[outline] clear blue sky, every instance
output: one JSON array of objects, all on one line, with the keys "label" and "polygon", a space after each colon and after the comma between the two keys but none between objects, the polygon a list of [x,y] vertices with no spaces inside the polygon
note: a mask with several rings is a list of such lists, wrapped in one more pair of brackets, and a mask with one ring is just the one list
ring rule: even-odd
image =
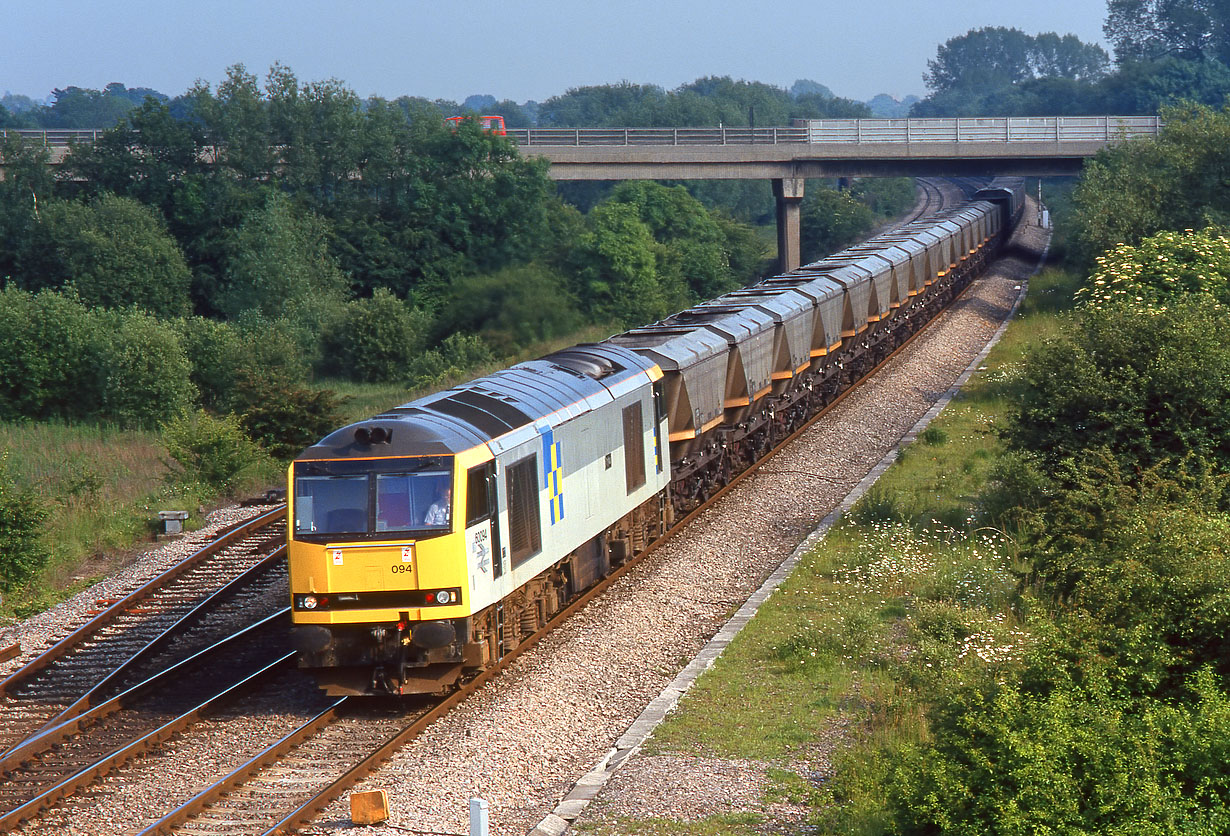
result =
[{"label": "clear blue sky", "polygon": [[261,79],[274,61],[289,66],[303,82],[337,78],[362,96],[416,95],[457,100],[478,92],[515,100],[543,100],[573,87],[626,80],[672,88],[704,75],[724,75],[785,86],[800,78],[811,78],[840,95],[863,100],[882,92],[897,96],[926,93],[921,76],[939,44],[970,29],[989,25],[1017,27],[1030,34],[1051,30],[1101,44],[1105,0],[1046,0],[1012,3],[1003,0],[630,0],[598,2],[589,0],[368,0],[364,2],[263,0],[126,0],[122,3],[99,0],[0,0],[0,91],[45,98],[54,87],[100,88],[112,81],[178,95],[199,78],[216,86],[230,65],[242,62]]}]

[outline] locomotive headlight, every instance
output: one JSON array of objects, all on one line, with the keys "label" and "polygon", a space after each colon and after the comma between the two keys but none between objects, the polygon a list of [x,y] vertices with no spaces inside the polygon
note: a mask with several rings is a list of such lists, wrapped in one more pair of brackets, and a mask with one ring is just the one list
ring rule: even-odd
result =
[{"label": "locomotive headlight", "polygon": [[438,604],[446,604],[450,602],[451,596],[449,592],[445,590],[441,590],[435,594],[435,599]]},{"label": "locomotive headlight", "polygon": [[318,604],[318,599],[313,595],[304,595],[301,599],[301,607],[308,610],[315,609]]}]

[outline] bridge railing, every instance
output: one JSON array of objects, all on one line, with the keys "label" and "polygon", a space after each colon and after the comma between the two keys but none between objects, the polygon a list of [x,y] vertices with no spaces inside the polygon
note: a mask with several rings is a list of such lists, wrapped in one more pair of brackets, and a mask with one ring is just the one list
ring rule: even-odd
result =
[{"label": "bridge railing", "polygon": [[[796,120],[791,127],[635,128],[577,128],[509,129],[508,136],[522,146],[700,146],[803,143],[818,144],[841,144],[973,142],[1092,142],[1107,143],[1157,135],[1163,123],[1155,116],[1083,116],[1079,117],[1031,117]],[[73,143],[94,143],[104,130],[26,130],[2,129],[0,137],[16,135],[48,147],[63,147]]]},{"label": "bridge railing", "polygon": [[802,126],[757,128],[735,127],[691,128],[600,128],[508,129],[508,136],[520,145],[541,146],[647,146],[674,145],[678,146],[804,143],[808,141],[808,129]]},{"label": "bridge railing", "polygon": [[73,142],[87,144],[95,142],[105,130],[77,129],[49,130],[5,129],[0,129],[0,137],[19,136],[28,141],[50,147],[64,147]]},{"label": "bridge railing", "polygon": [[972,142],[1109,142],[1157,135],[1161,126],[1160,118],[1152,116],[1090,116],[1081,117],[920,118],[894,119],[796,120],[794,125],[807,128],[809,143],[834,144]]}]

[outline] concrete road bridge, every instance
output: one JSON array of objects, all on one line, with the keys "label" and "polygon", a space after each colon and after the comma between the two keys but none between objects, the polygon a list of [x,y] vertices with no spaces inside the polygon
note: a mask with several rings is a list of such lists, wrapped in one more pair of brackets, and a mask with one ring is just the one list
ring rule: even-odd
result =
[{"label": "concrete road bridge", "polygon": [[[1138,116],[797,120],[789,127],[741,128],[579,128],[511,129],[508,133],[526,155],[543,157],[550,162],[549,176],[556,180],[769,179],[777,199],[778,235],[782,253],[798,253],[799,209],[806,179],[881,176],[1061,176],[1078,174],[1085,160],[1108,146],[1138,138],[1156,136],[1162,126],[1158,117]],[[51,148],[53,164],[62,160],[70,143],[93,142],[100,131],[0,131],[2,135],[17,133]],[[782,263],[785,270],[799,265]]]}]

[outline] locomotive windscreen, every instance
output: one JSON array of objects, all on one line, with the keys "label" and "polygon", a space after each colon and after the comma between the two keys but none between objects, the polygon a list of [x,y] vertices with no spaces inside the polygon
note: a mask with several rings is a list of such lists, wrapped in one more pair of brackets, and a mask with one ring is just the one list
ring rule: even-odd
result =
[{"label": "locomotive windscreen", "polygon": [[419,457],[369,460],[320,460],[296,462],[294,466],[293,533],[296,539],[314,541],[336,540],[340,534],[355,539],[383,539],[391,535],[426,537],[451,531],[452,513],[452,459],[447,457]]}]

